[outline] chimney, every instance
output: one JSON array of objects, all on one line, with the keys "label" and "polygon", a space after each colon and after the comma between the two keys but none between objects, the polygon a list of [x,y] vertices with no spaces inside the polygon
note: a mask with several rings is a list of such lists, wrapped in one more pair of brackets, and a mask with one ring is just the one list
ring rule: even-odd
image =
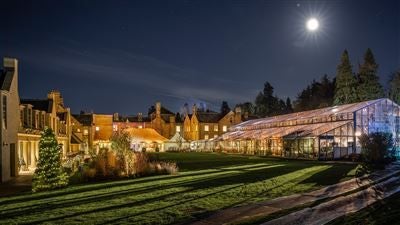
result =
[{"label": "chimney", "polygon": [[54,102],[57,106],[59,105],[64,106],[63,97],[62,99],[61,93],[57,90],[53,90],[48,93],[48,99],[50,99],[54,101]]},{"label": "chimney", "polygon": [[249,113],[246,111],[244,114],[244,119],[247,120],[248,119]]},{"label": "chimney", "polygon": [[113,120],[115,121],[119,121],[119,112],[118,114],[117,112],[113,114]]},{"label": "chimney", "polygon": [[160,102],[156,102],[156,116],[159,117],[161,113],[161,103]]},{"label": "chimney", "polygon": [[138,113],[138,122],[142,122],[143,121],[143,117],[142,113]]},{"label": "chimney", "polygon": [[192,114],[196,114],[197,112],[197,107],[195,103],[192,107]]},{"label": "chimney", "polygon": [[241,109],[240,107],[236,107],[235,110],[235,122],[236,124],[241,122],[241,115],[242,117],[241,113]]},{"label": "chimney", "polygon": [[14,58],[10,58],[4,57],[3,60],[3,67],[6,69],[12,70],[16,71],[18,68],[18,60]]}]

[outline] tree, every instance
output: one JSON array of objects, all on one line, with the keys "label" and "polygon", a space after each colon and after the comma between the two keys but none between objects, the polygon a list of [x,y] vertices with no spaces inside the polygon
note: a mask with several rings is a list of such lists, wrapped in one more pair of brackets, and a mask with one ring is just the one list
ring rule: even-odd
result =
[{"label": "tree", "polygon": [[262,117],[269,116],[276,114],[277,111],[279,111],[279,108],[277,108],[279,100],[274,96],[273,97],[273,92],[274,88],[272,86],[269,82],[265,82],[263,92],[260,92],[257,96],[255,101],[256,109],[256,111],[255,109],[257,115]]},{"label": "tree", "polygon": [[364,134],[360,136],[359,140],[361,147],[361,154],[365,162],[370,165],[380,167],[384,167],[385,164],[389,163],[395,159],[395,151],[392,134],[391,133],[375,132],[377,133]]},{"label": "tree", "polygon": [[391,99],[398,104],[400,104],[400,70],[397,70],[392,76],[390,80],[389,87],[389,98]]},{"label": "tree", "polygon": [[110,140],[111,142],[111,149],[115,152],[117,157],[120,162],[120,165],[122,165],[126,175],[128,175],[132,172],[131,170],[133,167],[133,153],[131,149],[130,150],[131,138],[129,134],[129,133],[123,130],[118,130],[120,131],[113,132],[113,133]]},{"label": "tree", "polygon": [[378,65],[375,60],[372,50],[368,48],[364,56],[364,63],[359,66],[358,81],[357,91],[358,97],[360,101],[364,101],[376,99],[384,97],[384,90],[382,86],[379,82],[379,78],[377,74]]},{"label": "tree", "polygon": [[293,111],[292,102],[291,104],[291,100],[289,97],[286,99],[285,108],[285,113],[292,113]]},{"label": "tree", "polygon": [[357,102],[358,98],[357,96],[356,87],[357,83],[352,71],[352,67],[347,50],[344,51],[341,57],[341,61],[337,68],[336,80],[334,100],[335,105],[352,103]]},{"label": "tree", "polygon": [[320,81],[313,80],[311,84],[306,87],[307,88],[300,92],[295,102],[295,111],[302,111],[309,110],[331,106],[333,102],[335,85],[335,79],[330,80],[328,76],[325,74]]},{"label": "tree", "polygon": [[221,107],[221,111],[220,109],[221,114],[225,115],[226,114],[231,111],[231,110],[227,102],[228,101],[223,101]]},{"label": "tree", "polygon": [[62,151],[61,145],[59,145],[55,136],[53,132],[50,128],[46,128],[42,133],[39,143],[39,158],[37,166],[32,182],[32,190],[33,192],[58,188],[64,187],[68,185],[68,178],[67,174],[63,170],[61,164],[61,157]]}]

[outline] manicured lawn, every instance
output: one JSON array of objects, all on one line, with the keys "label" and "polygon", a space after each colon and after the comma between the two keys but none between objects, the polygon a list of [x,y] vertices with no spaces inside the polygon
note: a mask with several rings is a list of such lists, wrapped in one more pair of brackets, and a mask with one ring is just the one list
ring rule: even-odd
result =
[{"label": "manicured lawn", "polygon": [[400,224],[400,192],[382,201],[376,203],[358,212],[338,219],[328,224],[335,225],[343,224],[350,225],[356,225],[361,224],[365,225],[372,224],[380,225],[387,224],[387,225]]},{"label": "manicured lawn", "polygon": [[204,153],[159,153],[154,156],[162,160],[173,161],[177,162],[181,172],[177,175],[165,175],[118,181],[86,184],[71,186],[65,189],[40,193],[22,195],[4,198],[0,198],[0,223],[4,224],[17,223],[50,223],[61,224],[82,223],[99,224],[122,223],[149,224],[168,224],[185,222],[201,218],[219,209],[278,197],[308,191],[354,177],[356,165],[340,164],[328,164],[310,161],[301,161]]}]

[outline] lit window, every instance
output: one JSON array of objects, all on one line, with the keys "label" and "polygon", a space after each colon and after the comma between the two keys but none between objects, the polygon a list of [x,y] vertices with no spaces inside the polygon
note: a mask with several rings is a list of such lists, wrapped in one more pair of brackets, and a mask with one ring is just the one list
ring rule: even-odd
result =
[{"label": "lit window", "polygon": [[139,125],[138,128],[141,129],[144,127],[141,125]]},{"label": "lit window", "polygon": [[114,124],[113,126],[113,130],[116,131],[118,131],[118,125]]},{"label": "lit window", "polygon": [[217,138],[219,136],[216,134],[214,134],[214,138]]},{"label": "lit window", "polygon": [[78,127],[77,132],[81,132],[79,128]]},{"label": "lit window", "polygon": [[226,132],[227,130],[227,126],[225,124],[223,127],[223,132]]},{"label": "lit window", "polygon": [[2,109],[3,119],[3,128],[6,129],[7,129],[7,96],[3,96],[3,105]]},{"label": "lit window", "polygon": [[181,127],[180,126],[176,126],[176,132],[180,132],[181,131]]},{"label": "lit window", "polygon": [[83,131],[84,135],[88,135],[88,130],[86,129],[84,129],[84,133]]},{"label": "lit window", "polygon": [[100,129],[100,127],[96,126],[95,129],[97,131],[101,130]]},{"label": "lit window", "polygon": [[204,126],[204,131],[209,131],[209,126],[207,125]]},{"label": "lit window", "polygon": [[218,125],[214,125],[214,131],[217,132],[218,132]]},{"label": "lit window", "polygon": [[204,137],[205,140],[208,140],[209,139],[209,135],[207,133]]}]

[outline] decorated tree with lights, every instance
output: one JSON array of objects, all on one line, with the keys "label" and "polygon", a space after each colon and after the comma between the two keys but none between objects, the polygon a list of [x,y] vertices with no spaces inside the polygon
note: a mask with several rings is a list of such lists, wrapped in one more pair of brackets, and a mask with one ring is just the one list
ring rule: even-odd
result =
[{"label": "decorated tree with lights", "polygon": [[352,71],[352,67],[347,50],[344,51],[341,57],[341,61],[337,68],[336,82],[334,100],[335,105],[345,104],[357,102],[358,100],[357,92],[356,88],[357,86],[357,82],[355,77]]},{"label": "decorated tree with lights", "polygon": [[62,170],[61,161],[61,147],[58,143],[56,138],[53,132],[50,128],[46,128],[43,132],[39,144],[39,158],[37,166],[35,173],[33,177],[32,189],[34,192],[43,190],[47,190],[51,189],[60,188],[68,185],[68,177],[66,173]]}]

